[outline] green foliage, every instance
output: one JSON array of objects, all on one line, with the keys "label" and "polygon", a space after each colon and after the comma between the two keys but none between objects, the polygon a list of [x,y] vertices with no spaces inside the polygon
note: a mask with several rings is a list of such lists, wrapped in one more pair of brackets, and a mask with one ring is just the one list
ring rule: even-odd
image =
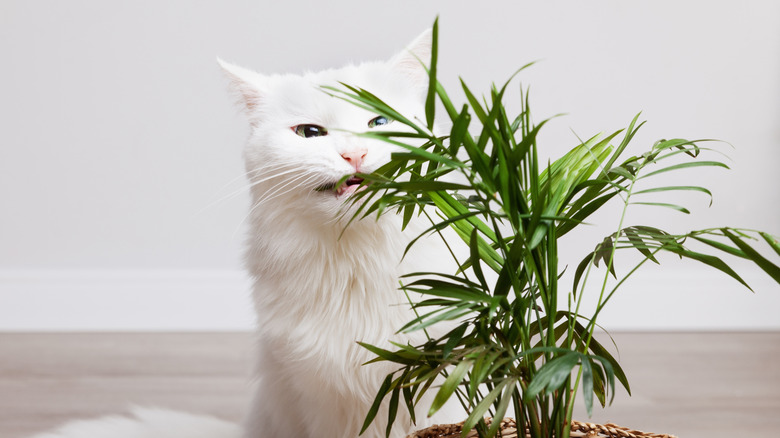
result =
[{"label": "green foliage", "polygon": [[[780,268],[754,248],[756,239],[780,254],[777,238],[766,233],[724,227],[673,234],[648,225],[623,225],[627,208],[638,204],[690,212],[681,205],[646,200],[646,195],[680,191],[697,192],[713,197],[708,189],[695,185],[654,185],[636,190],[636,183],[658,183],[660,176],[700,167],[728,167],[720,161],[698,158],[710,150],[700,146],[705,140],[662,139],[641,155],[623,157],[641,124],[636,116],[625,130],[585,140],[553,163],[540,163],[537,154],[537,135],[548,120],[533,124],[526,94],[521,96],[521,113],[510,118],[503,103],[509,81],[499,88],[494,86],[487,97],[479,100],[464,82],[460,84],[468,102],[457,109],[436,77],[438,27],[435,22],[424,127],[402,115],[368,91],[349,86],[328,89],[332,94],[403,124],[405,130],[376,132],[363,135],[396,144],[407,152],[394,154],[390,163],[365,178],[367,188],[353,197],[359,205],[357,217],[390,211],[402,213],[405,227],[414,216],[422,213],[432,221],[425,235],[451,228],[469,248],[469,258],[460,261],[459,273],[417,273],[404,278],[403,290],[422,294],[424,299],[412,304],[419,316],[400,329],[414,332],[448,320],[454,328],[444,335],[419,345],[395,345],[395,351],[364,345],[381,360],[396,363],[399,367],[382,383],[364,426],[372,422],[384,399],[389,399],[388,435],[398,409],[412,410],[426,391],[436,391],[427,413],[433,414],[455,395],[468,411],[463,434],[475,428],[481,437],[495,436],[499,422],[486,423],[485,416],[502,418],[511,404],[518,423],[535,438],[568,437],[576,391],[581,391],[589,414],[595,401],[603,406],[612,399],[618,382],[630,393],[629,383],[620,365],[594,337],[598,315],[624,281],[648,260],[659,264],[658,253],[667,252],[708,265],[747,286],[746,281],[716,254],[723,253],[753,262],[780,283]],[[557,246],[561,238],[584,225],[586,220],[613,199],[623,205],[615,232],[605,237],[576,267],[571,285],[562,285]],[[578,314],[592,267],[605,267],[595,313],[587,318]],[[610,288],[609,275],[616,277],[616,255],[624,250],[636,250],[642,259]],[[452,124],[448,134],[439,136],[433,130],[437,100]],[[454,172],[464,183],[446,182],[441,178]],[[692,240],[709,252],[694,251],[687,246]],[[559,296],[568,296],[568,302],[559,303]]]}]

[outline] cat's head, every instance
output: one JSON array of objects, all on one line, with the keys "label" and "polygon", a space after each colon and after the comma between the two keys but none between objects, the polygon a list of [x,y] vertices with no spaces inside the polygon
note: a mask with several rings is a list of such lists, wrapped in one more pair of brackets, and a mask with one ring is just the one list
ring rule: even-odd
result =
[{"label": "cat's head", "polygon": [[395,147],[388,143],[350,134],[375,129],[404,130],[400,123],[391,127],[392,121],[328,94],[320,87],[326,85],[338,87],[340,82],[368,90],[406,116],[424,120],[424,103],[428,80],[427,72],[420,62],[430,60],[431,32],[426,31],[404,50],[387,61],[366,63],[301,75],[265,75],[220,61],[251,127],[251,133],[245,151],[246,168],[254,199],[254,209],[277,209],[281,206],[287,209],[300,210],[302,214],[335,215],[358,186],[359,180],[352,177],[340,186],[335,186],[343,177],[358,173],[370,173],[388,161]]}]

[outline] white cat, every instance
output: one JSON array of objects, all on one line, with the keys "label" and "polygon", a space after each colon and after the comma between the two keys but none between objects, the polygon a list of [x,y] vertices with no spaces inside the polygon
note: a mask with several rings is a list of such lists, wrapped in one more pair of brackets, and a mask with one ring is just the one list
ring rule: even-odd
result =
[{"label": "white cat", "polygon": [[[245,106],[253,130],[244,155],[254,198],[247,264],[255,279],[254,302],[258,316],[259,384],[247,425],[247,437],[270,436],[322,437],[356,437],[381,381],[394,366],[387,364],[362,365],[373,355],[354,341],[386,346],[397,330],[414,317],[403,294],[398,291],[398,278],[405,268],[398,263],[410,236],[401,232],[400,218],[392,213],[355,222],[343,229],[350,215],[337,219],[346,199],[358,187],[352,178],[339,188],[328,190],[346,175],[371,172],[388,161],[394,147],[385,142],[368,140],[349,134],[377,128],[392,121],[324,93],[319,85],[337,85],[342,82],[372,91],[401,113],[424,119],[424,98],[429,77],[419,59],[430,59],[431,36],[426,31],[404,52],[387,62],[368,63],[301,76],[264,76],[222,63]],[[364,437],[384,437],[385,413],[382,409],[375,424]],[[417,252],[403,261],[417,271],[430,255]],[[394,436],[406,436],[408,419],[399,418]]]},{"label": "white cat", "polygon": [[[338,188],[335,183],[347,175],[370,172],[388,161],[393,148],[389,143],[357,137],[351,134],[381,127],[393,122],[324,93],[319,86],[345,83],[368,89],[404,114],[424,119],[424,96],[429,77],[420,61],[430,59],[431,31],[419,36],[407,49],[386,62],[365,63],[317,73],[267,76],[221,62],[251,124],[251,134],[244,153],[253,202],[246,262],[255,282],[253,298],[258,318],[257,389],[244,426],[240,427],[208,418],[155,411],[137,411],[134,419],[107,419],[75,423],[58,432],[41,435],[35,438],[251,438],[270,437],[333,438],[356,437],[381,382],[394,365],[383,363],[362,366],[373,357],[356,340],[389,347],[388,340],[406,341],[395,332],[414,317],[404,295],[397,289],[400,273],[441,268],[430,264],[442,259],[441,255],[415,251],[399,264],[404,247],[419,227],[403,234],[398,215],[388,214],[357,221],[345,229],[346,218],[338,218],[347,198],[358,188],[359,179],[351,178]],[[412,426],[402,407],[391,436],[400,437],[425,426],[425,410],[417,414],[418,426]],[[386,414],[384,406],[364,437],[385,437]],[[437,251],[432,244],[423,248]],[[438,422],[453,422],[440,417]]]}]

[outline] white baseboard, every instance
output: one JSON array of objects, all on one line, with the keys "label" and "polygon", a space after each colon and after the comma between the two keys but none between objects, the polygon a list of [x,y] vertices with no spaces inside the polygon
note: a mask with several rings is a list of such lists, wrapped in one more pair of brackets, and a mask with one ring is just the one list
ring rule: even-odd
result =
[{"label": "white baseboard", "polygon": [[[254,323],[249,296],[250,282],[241,271],[141,270],[84,271],[30,270],[20,271],[0,270],[0,331],[219,331],[252,330]],[[743,271],[745,280],[755,289],[753,294],[725,275],[706,269],[663,269],[647,270],[626,284],[599,317],[600,324],[609,330],[780,330],[780,287],[760,270]]]}]

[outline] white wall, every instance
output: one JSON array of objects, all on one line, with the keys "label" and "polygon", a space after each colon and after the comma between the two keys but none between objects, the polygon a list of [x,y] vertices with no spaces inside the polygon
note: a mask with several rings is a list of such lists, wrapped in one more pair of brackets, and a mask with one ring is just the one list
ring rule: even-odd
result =
[{"label": "white wall", "polygon": [[[526,61],[542,60],[520,79],[532,89],[532,104],[538,119],[561,112],[569,113],[548,127],[541,144],[553,158],[576,141],[572,130],[581,136],[624,128],[637,111],[649,122],[636,139],[637,153],[659,137],[718,138],[735,145],[721,147],[733,160],[731,172],[702,172],[696,177],[716,193],[711,209],[702,197],[690,197],[694,216],[667,215],[655,219],[674,230],[732,224],[780,234],[780,194],[776,170],[780,159],[780,5],[775,1],[560,1],[554,2],[433,0],[388,2],[202,1],[70,2],[5,0],[0,5],[0,266],[0,330],[157,329],[238,329],[252,326],[240,262],[246,194],[229,195],[243,186],[240,150],[248,129],[225,91],[225,83],[214,60],[217,56],[265,72],[297,72],[342,65],[346,62],[390,57],[440,15],[441,35],[440,78],[454,90],[459,75],[481,91],[492,81],[501,82]],[[695,267],[671,264],[637,282],[603,320],[617,328],[780,328],[780,319],[769,310],[780,306],[780,289],[760,273],[748,272],[758,293],[745,293],[722,274],[695,275]],[[600,230],[568,245],[579,255],[606,233]],[[638,222],[655,213],[638,211],[632,219]]]}]

